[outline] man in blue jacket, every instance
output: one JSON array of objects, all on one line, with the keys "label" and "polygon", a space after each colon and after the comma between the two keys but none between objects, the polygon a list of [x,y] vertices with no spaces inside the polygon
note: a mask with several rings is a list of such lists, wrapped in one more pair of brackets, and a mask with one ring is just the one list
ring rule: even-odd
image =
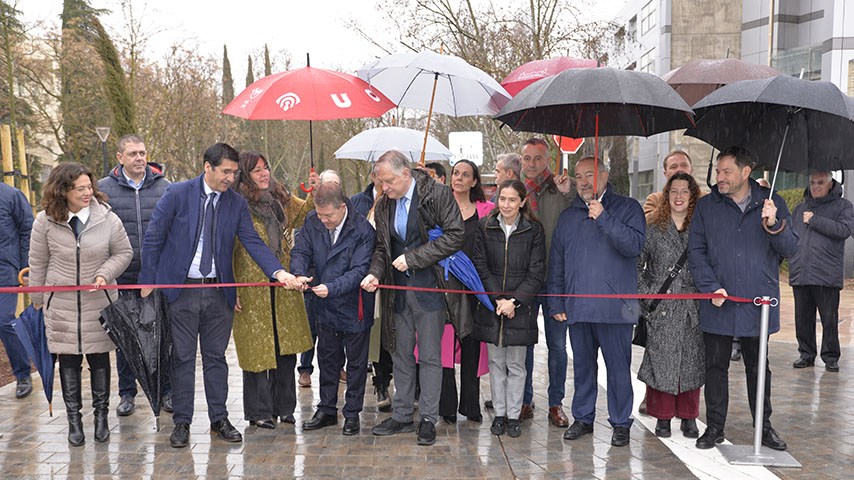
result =
[{"label": "man in blue jacket", "polygon": [[[598,166],[597,195],[594,195],[594,157],[584,157],[576,163],[575,172],[578,194],[560,215],[552,238],[548,275],[548,292],[566,294],[637,294],[637,258],[643,250],[646,224],[642,208],[636,200],[617,194],[608,182],[609,171],[600,159]],[[613,428],[611,443],[615,446],[624,446],[629,444],[633,396],[630,365],[633,327],[638,317],[638,300],[549,297],[548,306],[555,321],[567,324],[573,356],[574,388],[572,411],[574,421],[564,433],[564,439],[574,440],[593,432],[597,392],[597,357],[600,349],[608,370],[607,385],[609,420]]]},{"label": "man in blue jacket", "polygon": [[[769,200],[769,190],[750,178],[753,160],[749,152],[741,147],[730,147],[717,156],[717,184],[710,193],[697,201],[690,224],[688,248],[688,262],[697,289],[702,293],[716,293],[748,298],[767,296],[779,298],[779,267],[784,257],[792,256],[797,246],[797,237],[792,228],[792,220],[784,200],[776,194]],[[707,416],[707,429],[696,443],[697,448],[708,449],[723,441],[728,404],[728,374],[733,336],[740,337],[751,413],[755,414],[760,325],[760,308],[748,303],[738,303],[721,299],[700,302],[700,327],[704,334],[706,365],[705,399]],[[771,373],[766,360],[762,445],[784,451],[787,447],[771,426]],[[779,308],[771,308],[768,333],[779,331]]]},{"label": "man in blue jacket", "polygon": [[843,287],[843,262],[845,241],[854,231],[854,207],[850,201],[842,196],[842,186],[833,179],[831,172],[826,171],[812,174],[809,180],[809,186],[804,193],[804,201],[794,207],[792,216],[794,229],[799,238],[797,251],[789,260],[789,282],[793,290],[795,306],[795,320],[799,357],[793,364],[794,368],[812,367],[817,356],[815,316],[818,308],[822,326],[821,356],[827,371],[837,372],[840,353],[838,334],[838,310],[840,291]]},{"label": "man in blue jacket", "polygon": [[[9,287],[18,287],[18,273],[28,266],[28,255],[33,218],[32,208],[25,196],[20,190],[0,182],[0,243],[4,248],[0,249],[0,286]],[[29,357],[12,326],[16,311],[18,294],[2,293],[0,297],[0,337],[11,365],[13,373],[17,379],[16,398],[21,399],[27,397],[32,391],[31,367]]]},{"label": "man in blue jacket", "polygon": [[[309,213],[291,254],[291,270],[302,289],[310,288],[315,297],[313,307],[316,313],[317,355],[320,372],[320,402],[312,419],[303,424],[303,430],[313,430],[337,424],[337,406],[339,374],[346,360],[347,368],[346,376],[347,386],[343,412],[344,420],[343,435],[357,435],[360,430],[359,414],[362,410],[365,390],[370,329],[373,323],[373,311],[363,311],[360,319],[360,302],[359,283],[368,271],[376,237],[374,229],[361,214],[357,212],[338,183],[321,183],[314,192],[315,211]],[[312,266],[315,273],[312,279],[307,275]]]},{"label": "man in blue jacket", "polygon": [[[117,157],[119,164],[105,177],[99,180],[98,185],[99,190],[107,195],[112,210],[121,220],[133,249],[133,258],[127,269],[117,280],[118,285],[135,284],[138,278],[141,264],[140,257],[141,243],[156,204],[171,183],[163,176],[162,168],[159,164],[147,161],[147,154],[142,137],[136,134],[128,134],[119,138]],[[127,416],[133,413],[137,393],[136,379],[120,349],[116,349],[116,360],[120,401],[116,411],[119,416]],[[168,382],[163,403],[164,410],[168,412],[173,411]],[[131,290],[119,290],[120,294],[129,294]]]},{"label": "man in blue jacket", "polygon": [[[294,276],[288,274],[254,228],[246,200],[230,188],[238,171],[238,152],[228,144],[218,143],[206,149],[203,157],[204,173],[196,178],[170,185],[157,204],[143,240],[142,261],[139,283],[145,285],[234,283],[232,261],[235,239],[239,238],[251,257],[268,276],[284,284],[293,283]],[[170,444],[176,448],[189,445],[189,425],[193,419],[197,344],[201,348],[205,391],[212,433],[229,442],[242,442],[242,435],[229,423],[226,405],[228,386],[228,367],[224,354],[231,334],[236,296],[235,287],[163,289],[168,302],[173,340],[173,352],[171,377],[175,427],[170,438]],[[149,288],[141,291],[143,298],[152,292]]]}]

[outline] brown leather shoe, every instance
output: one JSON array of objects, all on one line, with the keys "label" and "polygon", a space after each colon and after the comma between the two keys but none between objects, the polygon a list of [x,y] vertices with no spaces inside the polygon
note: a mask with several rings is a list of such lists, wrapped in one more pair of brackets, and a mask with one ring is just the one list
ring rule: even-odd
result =
[{"label": "brown leather shoe", "polygon": [[521,420],[532,419],[534,415],[534,410],[533,406],[526,405],[522,405],[521,411],[519,417],[520,422]]},{"label": "brown leather shoe", "polygon": [[564,428],[568,426],[568,419],[563,410],[561,406],[557,406],[553,407],[550,407],[548,417],[550,423],[555,426]]},{"label": "brown leather shoe", "polygon": [[299,376],[298,383],[300,387],[305,388],[311,387],[311,378],[309,373],[307,372],[302,372]]}]

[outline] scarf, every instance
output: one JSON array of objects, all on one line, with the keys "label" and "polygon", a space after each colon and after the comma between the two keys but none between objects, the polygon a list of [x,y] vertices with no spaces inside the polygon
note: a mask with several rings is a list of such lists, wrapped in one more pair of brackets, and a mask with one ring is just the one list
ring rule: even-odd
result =
[{"label": "scarf", "polygon": [[249,208],[251,213],[261,219],[265,226],[267,238],[267,243],[270,249],[275,253],[277,257],[281,257],[282,253],[282,241],[284,234],[284,230],[287,224],[287,218],[283,207],[280,201],[274,197],[269,190],[262,192],[257,202],[249,202]]},{"label": "scarf", "polygon": [[547,166],[538,176],[533,179],[525,178],[525,186],[528,192],[527,199],[528,197],[528,204],[535,215],[538,211],[538,204],[537,197],[540,193],[545,182],[552,174]]}]

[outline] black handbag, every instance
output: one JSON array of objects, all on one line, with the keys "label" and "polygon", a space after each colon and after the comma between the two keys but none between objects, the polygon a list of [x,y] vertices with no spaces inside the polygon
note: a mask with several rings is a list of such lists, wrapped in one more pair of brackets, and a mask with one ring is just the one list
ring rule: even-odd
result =
[{"label": "black handbag", "polygon": [[[640,313],[637,324],[634,331],[634,335],[632,340],[632,344],[645,347],[647,343],[647,317],[654,312],[661,300],[657,298],[652,300],[649,304],[646,313]],[[687,259],[687,246],[674,266],[670,268],[670,272],[657,293],[662,294],[666,293],[672,283],[682,270]]]}]

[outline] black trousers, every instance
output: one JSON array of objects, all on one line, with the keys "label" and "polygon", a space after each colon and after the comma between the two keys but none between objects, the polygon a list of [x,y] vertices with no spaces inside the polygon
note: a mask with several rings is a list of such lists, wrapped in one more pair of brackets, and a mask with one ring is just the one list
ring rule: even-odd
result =
[{"label": "black trousers", "polygon": [[318,322],[317,326],[317,355],[320,372],[320,401],[318,405],[318,410],[330,415],[337,415],[337,406],[340,372],[344,366],[346,356],[346,383],[345,404],[341,411],[345,418],[358,417],[363,407],[367,375],[367,363],[370,335],[370,331],[354,333],[341,331],[330,328]]},{"label": "black trousers", "polygon": [[454,368],[443,368],[442,385],[439,408],[439,416],[450,416],[455,415],[458,407],[459,413],[469,418],[481,418],[479,399],[480,384],[477,374],[480,352],[480,341],[474,340],[470,334],[460,341],[461,349],[459,404],[457,402],[457,388]]},{"label": "black trousers", "polygon": [[393,363],[391,355],[387,350],[380,346],[380,351],[379,362],[373,362],[374,375],[372,377],[372,382],[375,387],[383,387],[388,388],[393,376]]},{"label": "black trousers", "polygon": [[[723,429],[725,425],[728,407],[728,372],[732,347],[733,337],[729,336],[703,333],[706,357],[706,371],[705,400],[708,425]],[[758,370],[759,337],[740,337],[742,352],[742,358],[745,368],[749,403],[751,415],[755,416],[757,374]],[[771,428],[770,417],[772,412],[771,399],[771,373],[766,357],[766,365],[764,394],[763,428]]]},{"label": "black trousers", "polygon": [[840,293],[838,288],[832,287],[809,285],[811,286],[792,286],[795,304],[795,315],[796,335],[798,342],[798,348],[801,358],[813,362],[817,355],[815,318],[817,309],[820,316],[822,327],[821,358],[825,363],[838,360],[840,356],[840,348],[838,336],[838,310]]},{"label": "black trousers", "polygon": [[278,368],[261,372],[253,372],[243,371],[243,385],[244,419],[258,421],[285,417],[294,413],[297,401],[294,369],[296,364],[296,354],[289,355],[277,355],[276,362]]}]

